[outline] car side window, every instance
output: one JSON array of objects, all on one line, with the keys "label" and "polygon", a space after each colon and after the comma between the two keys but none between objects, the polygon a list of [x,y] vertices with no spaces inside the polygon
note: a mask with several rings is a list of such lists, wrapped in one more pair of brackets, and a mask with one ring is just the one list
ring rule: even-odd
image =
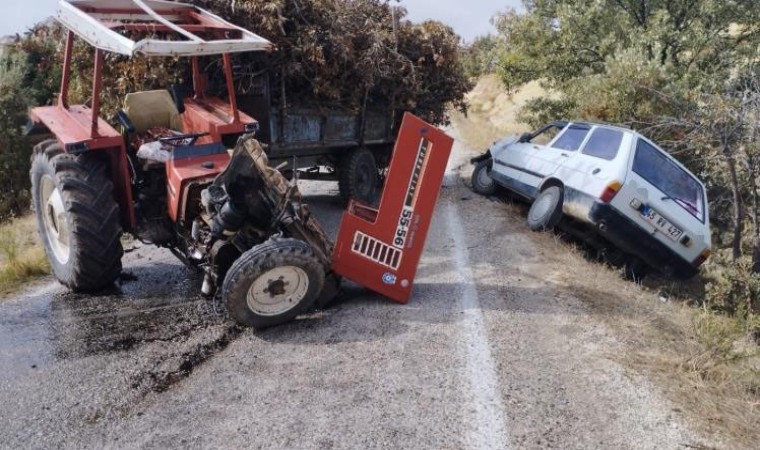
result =
[{"label": "car side window", "polygon": [[565,130],[551,146],[560,150],[573,151],[577,151],[585,139],[589,131],[590,127],[587,126],[571,125],[565,129]]},{"label": "car side window", "polygon": [[582,152],[584,154],[607,160],[613,160],[617,155],[624,136],[622,131],[599,127],[593,131]]}]

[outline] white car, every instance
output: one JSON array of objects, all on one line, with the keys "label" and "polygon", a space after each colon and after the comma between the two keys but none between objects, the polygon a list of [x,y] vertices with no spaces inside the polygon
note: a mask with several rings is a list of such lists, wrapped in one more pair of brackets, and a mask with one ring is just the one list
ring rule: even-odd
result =
[{"label": "white car", "polygon": [[472,188],[480,194],[491,195],[502,186],[532,201],[527,222],[532,230],[547,230],[559,225],[607,253],[611,260],[624,263],[628,277],[639,278],[651,268],[677,278],[686,279],[696,274],[699,267],[710,255],[711,241],[707,200],[703,183],[671,156],[645,137],[629,129],[603,124],[559,121],[547,125],[534,132],[499,140],[484,154],[471,160],[475,165],[472,177]]}]

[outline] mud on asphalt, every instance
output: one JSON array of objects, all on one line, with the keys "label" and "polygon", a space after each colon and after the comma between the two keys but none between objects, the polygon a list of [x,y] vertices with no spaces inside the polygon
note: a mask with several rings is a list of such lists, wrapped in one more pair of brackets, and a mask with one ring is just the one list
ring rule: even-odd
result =
[{"label": "mud on asphalt", "polygon": [[[70,293],[55,285],[44,286],[28,294],[23,302],[6,305],[6,314],[0,315],[0,354],[3,361],[0,382],[24,376],[29,380],[28,390],[15,397],[38,402],[41,414],[66,418],[70,427],[116,415],[129,415],[134,405],[151,392],[161,392],[192,373],[193,369],[223,349],[244,330],[228,320],[220,301],[204,299],[199,292],[202,273],[184,267],[167,251],[136,243],[126,244],[125,272],[114,289],[92,295]],[[58,392],[41,392],[38,387],[50,385],[39,378],[57,377]],[[45,370],[54,363],[65,368],[63,373]],[[110,383],[92,383],[92,378],[114,377]],[[20,388],[10,384],[9,389]]]},{"label": "mud on asphalt", "polygon": [[[192,374],[193,370],[223,350],[242,333],[253,332],[238,326],[228,319],[220,299],[209,300],[201,296],[202,270],[186,267],[167,250],[132,241],[125,242],[124,271],[114,288],[93,295],[71,293],[53,281],[18,294],[15,299],[3,302],[0,317],[0,387],[4,392],[5,404],[0,406],[0,429],[13,435],[10,441],[0,442],[0,446],[25,447],[36,436],[64,436],[74,434],[83,426],[105,420],[141,414],[140,407],[147,396],[158,395]],[[316,183],[323,195],[313,195],[310,200],[318,204],[313,211],[328,229],[336,229],[342,210],[342,204],[331,188]],[[29,411],[37,411],[37,416],[30,418]]]}]

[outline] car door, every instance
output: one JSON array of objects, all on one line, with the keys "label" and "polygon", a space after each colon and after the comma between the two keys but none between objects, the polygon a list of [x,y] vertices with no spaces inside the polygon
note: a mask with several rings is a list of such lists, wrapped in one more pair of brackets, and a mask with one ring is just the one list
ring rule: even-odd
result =
[{"label": "car door", "polygon": [[519,142],[516,137],[510,139],[498,142],[490,149],[492,155],[493,163],[492,170],[490,175],[500,184],[514,191],[527,197],[534,197],[536,192],[536,184],[531,184],[524,170],[531,157],[533,151],[532,146],[529,142]]},{"label": "car door", "polygon": [[573,189],[594,198],[599,198],[609,184],[613,182],[624,183],[627,169],[629,152],[624,150],[630,149],[633,139],[633,134],[622,129],[597,125],[592,128],[580,151],[572,158],[571,162],[560,167],[557,172],[557,177],[562,180],[566,188]]},{"label": "car door", "polygon": [[539,186],[546,178],[556,175],[559,169],[563,166],[568,164],[570,160],[574,158],[586,140],[592,125],[584,124],[570,124],[547,145],[532,144],[533,148],[525,168],[525,174],[530,183]]}]

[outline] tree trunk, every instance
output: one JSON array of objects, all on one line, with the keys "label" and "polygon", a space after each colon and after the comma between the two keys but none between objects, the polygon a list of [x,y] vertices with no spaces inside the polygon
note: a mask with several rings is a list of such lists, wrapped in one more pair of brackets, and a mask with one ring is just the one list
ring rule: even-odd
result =
[{"label": "tree trunk", "polygon": [[752,170],[750,172],[752,180],[752,208],[751,217],[753,224],[754,238],[753,236],[752,267],[753,273],[760,274],[760,200],[758,197],[759,192],[758,191],[756,171]]},{"label": "tree trunk", "polygon": [[[733,260],[735,262],[741,257],[741,242],[743,230],[743,219],[744,213],[735,159],[732,155],[728,157],[728,163],[734,208],[733,215],[733,221],[734,235],[732,240]],[[731,153],[727,147],[724,151],[727,155]]]}]

